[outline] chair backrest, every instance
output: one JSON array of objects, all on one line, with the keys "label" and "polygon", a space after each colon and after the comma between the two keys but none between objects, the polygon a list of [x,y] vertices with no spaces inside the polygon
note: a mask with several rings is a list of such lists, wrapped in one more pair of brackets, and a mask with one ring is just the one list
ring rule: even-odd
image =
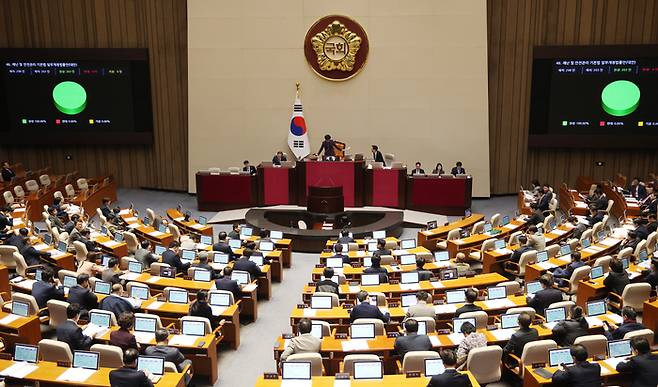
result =
[{"label": "chair backrest", "polygon": [[603,227],[603,222],[598,222],[594,224],[591,229],[592,231],[592,237],[598,239],[598,233]]},{"label": "chair backrest", "polygon": [[593,230],[591,229],[587,229],[581,234],[580,241],[587,240],[593,241],[592,240]]},{"label": "chair backrest", "polygon": [[438,352],[432,351],[411,351],[406,353],[403,359],[402,365],[402,369],[403,373],[412,372],[424,372],[425,360],[428,359],[435,359],[440,358]]},{"label": "chair backrest", "polygon": [[183,321],[188,321],[203,322],[205,327],[205,333],[208,334],[212,333],[212,326],[209,319],[205,317],[189,316],[182,316],[180,320],[181,324],[181,328],[182,326]]},{"label": "chair backrest", "polygon": [[560,245],[556,244],[554,244],[546,247],[546,249],[545,249],[549,258],[553,258],[553,257],[557,256],[558,253],[560,249]]},{"label": "chair backrest", "polygon": [[377,304],[378,307],[387,307],[388,303],[387,304],[387,299],[385,294],[381,292],[369,292],[369,296],[376,296]]},{"label": "chair backrest", "polygon": [[476,234],[481,233],[484,231],[484,227],[485,223],[484,221],[479,221],[475,223],[472,228],[471,234]]},{"label": "chair backrest", "polygon": [[76,259],[78,262],[82,262],[86,260],[87,259],[88,251],[86,246],[83,242],[79,241],[73,241],[73,245],[75,249],[76,255]]},{"label": "chair backrest", "polygon": [[601,266],[604,268],[604,272],[606,272],[609,270],[609,266],[612,259],[612,257],[608,255],[604,256],[603,256],[596,259],[592,267],[597,266]]},{"label": "chair backrest", "polygon": [[73,362],[73,356],[70,348],[67,343],[55,340],[47,339],[42,339],[38,344],[40,358],[44,361],[56,362],[60,361],[64,361]]},{"label": "chair backrest", "polygon": [[649,343],[653,343],[654,341],[654,332],[650,329],[643,329],[639,330],[633,331],[627,333],[624,335],[624,339],[631,339],[635,338],[642,337],[647,339]]},{"label": "chair backrest", "polygon": [[58,198],[62,200],[64,200],[64,196],[61,191],[57,190],[59,191],[55,191],[53,195],[54,198]]},{"label": "chair backrest", "polygon": [[235,303],[235,300],[232,292],[224,290],[211,290],[210,289],[208,298],[209,300],[212,298],[212,294],[223,294],[228,295],[229,299],[229,304],[232,305]]},{"label": "chair backrest", "polygon": [[[647,245],[647,241],[645,240],[643,240],[639,242],[634,250],[633,255],[635,258],[639,257],[642,250],[647,250],[646,245]],[[648,255],[648,250],[647,252],[647,257]]]},{"label": "chair backrest", "polygon": [[551,211],[555,211],[557,210],[558,202],[557,198],[554,196],[549,202],[549,210]]},{"label": "chair backrest", "polygon": [[77,185],[79,190],[84,191],[88,190],[89,186],[88,185],[87,179],[83,178],[79,178],[76,182]]},{"label": "chair backrest", "polygon": [[169,295],[170,291],[175,290],[180,291],[184,291],[186,290],[181,288],[175,287],[164,287],[163,292],[163,296],[167,299],[169,299]]},{"label": "chair backrest", "polygon": [[100,223],[101,226],[106,224],[108,223],[107,219],[102,213],[101,209],[99,208],[96,209],[96,214],[98,215]]},{"label": "chair backrest", "polygon": [[549,363],[548,354],[549,350],[557,348],[557,343],[553,340],[538,340],[525,344],[521,357],[522,369],[522,379],[524,375],[525,365],[530,365],[534,363]]},{"label": "chair backrest", "polygon": [[614,204],[614,200],[610,199],[609,201],[608,199],[608,203],[606,208],[605,211],[608,212],[610,211]]},{"label": "chair backrest", "polygon": [[542,224],[544,230],[548,230],[550,228],[550,224],[554,221],[555,217],[553,214],[546,216]]},{"label": "chair backrest", "polygon": [[618,254],[616,258],[620,260],[627,257],[631,257],[633,253],[633,248],[629,247],[625,247],[627,248],[623,248]]},{"label": "chair backrest", "polygon": [[52,327],[56,327],[67,320],[67,313],[66,311],[70,303],[64,301],[56,300],[47,300],[47,306],[49,313],[49,325]]},{"label": "chair backrest", "polygon": [[289,355],[286,361],[289,362],[311,362],[311,376],[322,376],[323,372],[322,359],[321,355],[318,353],[301,353]]},{"label": "chair backrest", "polygon": [[178,226],[171,222],[168,225],[168,230],[170,234],[172,234],[174,240],[176,241],[180,241],[181,235],[180,231],[178,227]]},{"label": "chair backrest", "polygon": [[483,242],[481,248],[481,252],[484,252],[492,250],[495,248],[495,244],[496,240],[495,238],[490,238],[492,239],[488,239]]},{"label": "chair backrest", "polygon": [[548,308],[552,308],[565,307],[568,312],[575,304],[575,303],[576,302],[568,300],[570,301],[562,301],[551,303]]},{"label": "chair backrest", "polygon": [[29,294],[16,292],[11,294],[11,299],[12,301],[16,300],[21,302],[28,303],[29,307],[29,311],[28,312],[30,316],[36,315],[39,311],[39,307],[35,298],[35,297]]},{"label": "chair backrest", "polygon": [[51,182],[51,181],[48,175],[44,174],[40,176],[39,175],[39,180],[41,184],[41,185],[45,187],[50,186]]},{"label": "chair backrest", "polygon": [[457,228],[449,231],[447,235],[447,240],[455,240],[460,238],[461,236],[462,229],[461,228]]},{"label": "chair backrest", "polygon": [[[352,325],[357,324],[374,324],[375,328],[375,335],[378,336],[383,336],[385,333],[385,327],[383,321],[378,319],[368,318],[359,318],[361,319],[356,319],[352,324]],[[351,332],[351,327],[350,330]]]},{"label": "chair backrest", "polygon": [[646,247],[649,254],[650,256],[656,249],[656,245],[658,232],[654,231],[655,232],[650,233],[647,238],[646,241]]},{"label": "chair backrest", "polygon": [[36,180],[29,180],[25,182],[25,186],[28,191],[32,192],[36,192],[39,190],[39,186]]},{"label": "chair backrest", "polygon": [[575,294],[578,289],[580,280],[587,279],[589,276],[591,271],[591,267],[587,265],[578,268],[574,270],[571,276],[569,281],[570,285],[568,292],[570,294]]},{"label": "chair backrest", "polygon": [[373,354],[353,354],[345,356],[343,361],[342,368],[341,372],[346,373],[353,377],[354,371],[354,362],[359,361],[378,361],[380,360],[378,356]]},{"label": "chair backrest", "polygon": [[383,265],[392,265],[398,262],[396,260],[393,256],[394,255],[382,255],[380,256],[381,260],[380,264]]},{"label": "chair backrest", "polygon": [[385,249],[389,249],[393,250],[398,248],[398,243],[394,240],[386,240],[385,247]]},{"label": "chair backrest", "polygon": [[505,286],[507,294],[510,295],[518,293],[521,289],[521,286],[519,282],[515,281],[505,281],[500,283],[499,283],[495,286]]},{"label": "chair backrest", "polygon": [[484,329],[487,327],[488,323],[488,316],[487,312],[483,311],[472,311],[474,312],[469,312],[461,313],[459,317],[462,318],[474,317],[476,320],[476,329]]},{"label": "chair backrest", "polygon": [[139,317],[148,318],[155,318],[156,320],[156,329],[164,328],[163,327],[163,326],[159,315],[142,313],[134,313],[135,318]]},{"label": "chair backrest", "polygon": [[25,192],[22,186],[18,185],[17,184],[14,188],[14,192],[16,193],[17,197],[22,198],[25,196]]},{"label": "chair backrest", "polygon": [[6,204],[10,205],[14,203],[14,197],[10,191],[4,191],[3,196],[4,199]]},{"label": "chair backrest", "polygon": [[162,267],[170,267],[170,265],[166,263],[162,262],[155,262],[153,263],[152,263],[150,268],[151,270],[151,275],[159,276],[160,275],[160,271]]},{"label": "chair backrest", "polygon": [[117,346],[112,345],[100,344],[93,344],[90,349],[93,352],[97,352],[100,354],[99,361],[99,367],[116,368],[121,368],[123,365],[123,352],[121,348]]},{"label": "chair backrest", "polygon": [[475,378],[479,384],[483,385],[487,383],[498,382],[501,378],[501,363],[503,351],[501,347],[497,345],[491,345],[493,346],[488,346],[471,349],[468,354],[466,365],[468,370]]},{"label": "chair backrest", "polygon": [[179,373],[179,372],[175,364],[172,362],[165,361],[164,364],[164,369],[165,373]]},{"label": "chair backrest", "polygon": [[580,344],[584,346],[587,350],[589,357],[593,357],[599,355],[605,356],[607,353],[607,346],[608,340],[605,335],[598,334],[593,335],[588,335],[580,336],[575,339],[574,344]]},{"label": "chair backrest", "polygon": [[492,215],[490,221],[491,224],[494,228],[499,226],[500,222],[500,213],[496,213]]},{"label": "chair backrest", "polygon": [[146,212],[147,216],[149,219],[151,224],[154,224],[156,219],[155,212],[150,208],[146,208]]},{"label": "chair backrest", "polygon": [[75,197],[75,190],[72,184],[67,184],[64,189],[68,198],[72,198]]},{"label": "chair backrest", "polygon": [[425,322],[426,326],[426,332],[428,333],[432,333],[436,332],[436,320],[432,317],[427,317],[417,316],[419,317],[414,317],[412,318],[418,322]]},{"label": "chair backrest", "polygon": [[0,264],[12,269],[16,267],[16,263],[13,257],[13,253],[18,251],[17,247],[10,245],[0,245]]},{"label": "chair backrest", "polygon": [[648,300],[650,295],[651,289],[651,285],[645,282],[639,283],[632,283],[627,285],[622,292],[623,306],[627,306],[631,307],[636,311],[643,311],[644,302]]},{"label": "chair backrest", "polygon": [[127,231],[123,233],[124,241],[126,242],[128,251],[130,253],[134,253],[139,247],[139,241],[135,234]]},{"label": "chair backrest", "polygon": [[524,233],[521,231],[516,231],[511,234],[508,242],[510,245],[514,245],[519,244],[518,237],[522,235]]},{"label": "chair backrest", "polygon": [[507,309],[506,314],[522,313],[525,312],[529,314],[532,320],[533,319],[534,319],[536,315],[536,311],[534,308],[525,306],[527,307],[515,307]]},{"label": "chair backrest", "polygon": [[65,276],[71,276],[77,278],[78,274],[77,272],[63,269],[58,271],[57,275],[60,282],[61,283],[65,282],[64,281]]},{"label": "chair backrest", "polygon": [[27,273],[26,273],[28,266],[23,256],[17,251],[15,251],[12,255],[15,265],[16,271],[17,273],[25,278]]},{"label": "chair backrest", "polygon": [[354,242],[349,242],[348,245],[348,251],[358,251],[359,249],[358,243]]},{"label": "chair backrest", "polygon": [[537,251],[535,250],[530,250],[521,254],[521,256],[519,260],[519,276],[523,276],[525,274],[525,270],[527,265],[536,262]]},{"label": "chair backrest", "polygon": [[113,312],[99,309],[92,309],[89,311],[90,315],[93,311],[93,313],[97,313],[104,314],[110,316],[110,326],[117,326],[117,320],[115,315]]},{"label": "chair backrest", "polygon": [[121,257],[119,261],[119,268],[122,270],[127,270],[130,262],[140,262],[133,257],[127,256],[123,256],[125,257]]}]

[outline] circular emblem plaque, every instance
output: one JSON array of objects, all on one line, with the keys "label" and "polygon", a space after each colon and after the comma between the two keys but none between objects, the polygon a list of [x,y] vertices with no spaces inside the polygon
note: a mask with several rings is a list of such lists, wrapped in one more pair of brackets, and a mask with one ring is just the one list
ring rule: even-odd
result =
[{"label": "circular emblem plaque", "polygon": [[366,63],[369,49],[368,37],[364,29],[355,21],[345,16],[337,15],[331,15],[322,18],[313,24],[306,34],[304,45],[304,51],[307,62],[318,75],[326,79],[334,81],[343,81],[349,79],[358,74]]}]

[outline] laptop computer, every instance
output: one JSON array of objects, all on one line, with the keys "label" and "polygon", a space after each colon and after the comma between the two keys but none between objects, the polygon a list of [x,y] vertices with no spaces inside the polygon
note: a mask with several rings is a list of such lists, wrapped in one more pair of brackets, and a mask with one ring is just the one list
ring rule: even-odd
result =
[{"label": "laptop computer", "polygon": [[400,264],[405,265],[415,265],[416,263],[416,255],[414,254],[405,254],[400,257]]},{"label": "laptop computer", "polygon": [[94,289],[94,293],[108,295],[110,294],[112,285],[110,283],[98,280],[95,282]]},{"label": "laptop computer", "polygon": [[601,315],[605,315],[607,312],[606,302],[603,300],[599,300],[595,301],[591,301],[587,302],[586,306],[586,310],[587,316],[592,317]]},{"label": "laptop computer", "polygon": [[438,358],[439,359],[424,359],[424,376],[429,377],[436,375],[442,374],[445,370],[445,368],[442,359]]},{"label": "laptop computer", "polygon": [[154,253],[157,255],[162,255],[166,250],[166,248],[165,247],[160,245],[156,245],[154,249]]},{"label": "laptop computer", "polygon": [[627,357],[632,354],[631,341],[629,338],[624,340],[620,340],[608,341],[607,345],[608,353],[608,357],[612,358]]},{"label": "laptop computer", "polygon": [[136,316],[134,320],[134,330],[137,332],[155,333],[157,325],[157,320],[154,318],[138,316],[140,317]]},{"label": "laptop computer", "polygon": [[225,265],[228,264],[229,260],[229,255],[224,253],[215,252],[213,255],[213,263],[221,264]]},{"label": "laptop computer", "polygon": [[212,236],[210,236],[202,235],[200,238],[200,243],[204,245],[212,245],[213,243],[213,241]]},{"label": "laptop computer", "polygon": [[604,276],[604,267],[602,266],[593,266],[591,269],[590,274],[590,278],[592,279],[596,279]]},{"label": "laptop computer", "polygon": [[400,241],[400,248],[403,249],[412,249],[416,247],[416,240],[414,239],[405,239]]},{"label": "laptop computer", "polygon": [[343,266],[343,259],[339,257],[331,257],[326,259],[326,267],[333,268],[342,268]]},{"label": "laptop computer", "polygon": [[130,261],[128,263],[128,270],[130,273],[141,274],[143,270],[143,267],[141,263],[140,262]]},{"label": "laptop computer", "polygon": [[206,225],[207,223],[207,218],[203,216],[199,216],[198,221],[198,223],[202,225]]},{"label": "laptop computer", "polygon": [[281,362],[281,372],[283,380],[311,380],[311,362]]},{"label": "laptop computer", "polygon": [[164,358],[151,356],[139,356],[137,360],[137,369],[141,371],[148,371],[151,375],[149,378],[153,383],[157,383],[164,374]]},{"label": "laptop computer", "polygon": [[549,308],[545,309],[545,313],[544,313],[546,320],[547,323],[550,323],[562,321],[566,319],[566,308],[564,307],[559,307],[555,308]]},{"label": "laptop computer", "polygon": [[249,273],[246,273],[233,271],[231,275],[231,279],[236,281],[240,285],[246,285],[250,283]]},{"label": "laptop computer", "polygon": [[409,307],[417,304],[417,295],[412,293],[403,293],[401,296],[401,305],[404,309],[404,307]]},{"label": "laptop computer", "polygon": [[91,312],[89,314],[89,322],[99,327],[109,328],[111,324],[111,316],[109,313]]},{"label": "laptop computer", "polygon": [[34,345],[20,344],[15,344],[14,357],[14,361],[21,362],[34,363],[38,363],[38,352],[39,354],[38,346]]},{"label": "laptop computer", "polygon": [[226,293],[216,293],[212,292],[214,293],[210,293],[210,305],[214,306],[225,307],[231,306],[230,305],[230,295]]},{"label": "laptop computer", "polygon": [[84,351],[79,351],[75,350],[77,351],[73,351],[73,357],[72,368],[80,368],[92,370],[99,370],[99,365],[100,355],[98,352]]},{"label": "laptop computer", "polygon": [[350,327],[350,337],[353,339],[375,339],[375,324],[371,323],[361,323],[359,324],[352,324]]},{"label": "laptop computer", "polygon": [[362,380],[383,379],[383,363],[380,361],[355,361],[353,364],[353,375],[355,380]]},{"label": "laptop computer", "polygon": [[505,248],[506,246],[505,240],[499,239],[494,242],[494,249],[496,249],[496,250]]},{"label": "laptop computer", "polygon": [[311,298],[311,308],[314,309],[332,309],[332,297],[330,296],[318,295],[313,295]]},{"label": "laptop computer", "polygon": [[181,260],[186,261],[193,261],[196,257],[196,251],[192,250],[182,250],[181,256]]},{"label": "laptop computer", "polygon": [[520,313],[511,313],[509,314],[505,314],[501,315],[501,329],[514,329],[519,327],[518,318],[520,315]]},{"label": "laptop computer", "polygon": [[269,238],[273,240],[278,240],[283,239],[283,232],[281,231],[275,231],[273,230],[269,232]]},{"label": "laptop computer", "polygon": [[187,290],[177,290],[171,289],[168,293],[168,299],[167,301],[171,303],[183,304],[187,304],[189,301],[188,293]]},{"label": "laptop computer", "polygon": [[380,284],[379,278],[379,274],[363,274],[361,277],[361,285],[364,286],[375,286]]},{"label": "laptop computer", "polygon": [[193,280],[196,281],[208,282],[211,281],[212,277],[212,273],[210,271],[202,269],[195,269],[193,273]]},{"label": "laptop computer", "polygon": [[434,257],[436,262],[440,262],[449,261],[449,252],[447,251],[438,251],[434,252]]},{"label": "laptop computer", "polygon": [[253,232],[253,229],[248,227],[242,227],[240,231],[240,235],[243,236],[247,237],[252,236]]},{"label": "laptop computer", "polygon": [[149,294],[150,292],[148,287],[144,286],[137,286],[133,285],[131,288],[130,293],[130,297],[134,298],[135,299],[146,300],[149,298]]},{"label": "laptop computer", "polygon": [[536,257],[537,264],[538,263],[544,262],[548,260],[548,252],[545,250],[537,252]]},{"label": "laptop computer", "polygon": [[319,323],[312,323],[311,334],[313,336],[321,340],[323,337],[323,325]]},{"label": "laptop computer", "polygon": [[549,365],[552,367],[557,367],[563,364],[570,365],[574,364],[574,360],[570,353],[570,348],[558,348],[549,350]]},{"label": "laptop computer", "polygon": [[373,239],[385,239],[386,237],[386,231],[382,230],[378,230],[380,231],[374,231],[373,234]]},{"label": "laptop computer", "polygon": [[507,290],[505,286],[496,286],[492,287],[488,287],[487,290],[487,296],[488,300],[501,299],[506,298],[507,296]]},{"label": "laptop computer", "polygon": [[465,295],[465,291],[464,289],[461,289],[457,290],[452,290],[446,291],[446,302],[449,304],[464,303],[466,300]]},{"label": "laptop computer", "polygon": [[402,273],[401,274],[401,281],[399,281],[403,284],[414,284],[419,282],[419,276],[418,272],[404,272]]},{"label": "laptop computer", "polygon": [[206,330],[205,322],[201,321],[183,320],[181,322],[181,331],[183,335],[198,336],[205,336]]},{"label": "laptop computer", "polygon": [[470,317],[466,318],[453,318],[453,333],[461,333],[461,327],[464,323],[468,322],[472,324],[474,326],[476,326],[476,321],[475,317]]},{"label": "laptop computer", "polygon": [[275,250],[274,249],[274,243],[270,241],[261,241],[259,245],[259,250],[267,252]]},{"label": "laptop computer", "polygon": [[542,290],[542,286],[540,282],[538,281],[532,281],[526,283],[526,292],[527,294],[531,294],[533,295],[539,291]]}]

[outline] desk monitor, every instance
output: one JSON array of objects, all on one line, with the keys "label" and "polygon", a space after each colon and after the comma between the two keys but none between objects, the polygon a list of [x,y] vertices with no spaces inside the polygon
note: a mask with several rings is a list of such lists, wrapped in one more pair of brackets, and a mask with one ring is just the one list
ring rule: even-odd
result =
[{"label": "desk monitor", "polygon": [[114,238],[116,242],[123,242],[124,238],[123,239],[123,235],[124,234],[116,232],[118,233],[115,234],[115,238]]},{"label": "desk monitor", "polygon": [[476,324],[476,320],[475,317],[468,317],[466,318],[453,318],[453,333],[461,333],[461,325],[467,322],[471,323],[475,328]]},{"label": "desk monitor", "polygon": [[343,259],[339,257],[331,257],[326,259],[326,267],[333,268],[342,268],[343,266]]},{"label": "desk monitor", "polygon": [[142,264],[139,262],[133,261],[129,261],[128,264],[128,271],[131,273],[141,274],[143,270]]},{"label": "desk monitor", "polygon": [[417,304],[417,295],[413,293],[403,293],[401,296],[401,305],[404,309],[404,307],[409,307]]},{"label": "desk monitor", "polygon": [[606,302],[603,300],[599,300],[595,301],[591,301],[587,302],[586,306],[586,310],[587,316],[593,317],[594,316],[605,315],[607,311]]},{"label": "desk monitor", "polygon": [[361,285],[364,286],[372,286],[379,285],[380,283],[379,279],[379,274],[363,274],[361,277]]},{"label": "desk monitor", "polygon": [[586,248],[590,247],[591,243],[589,239],[583,239],[580,244],[581,244],[581,248],[585,249]]},{"label": "desk monitor", "polygon": [[257,266],[262,267],[264,263],[264,259],[262,255],[253,255],[249,257],[249,261],[254,262]]},{"label": "desk monitor", "polygon": [[376,251],[377,249],[377,242],[369,242],[367,245],[367,251],[372,252]]},{"label": "desk monitor", "polygon": [[492,227],[491,223],[485,223],[483,227],[483,230],[485,233],[490,232],[492,231]]},{"label": "desk monitor", "polygon": [[646,249],[643,249],[639,252],[638,257],[641,262],[642,262],[647,260],[648,256],[647,251]]},{"label": "desk monitor", "polygon": [[273,230],[269,232],[269,238],[273,240],[278,240],[283,239],[283,232],[281,231],[275,231]]},{"label": "desk monitor", "polygon": [[352,339],[375,339],[375,323],[361,323],[359,324],[352,324],[350,327],[350,334]]},{"label": "desk monitor", "polygon": [[312,324],[311,335],[321,340],[323,337],[323,326],[322,324],[313,322]]},{"label": "desk monitor", "polygon": [[383,366],[381,361],[355,361],[353,364],[354,380],[374,379],[383,379]]},{"label": "desk monitor", "polygon": [[165,247],[160,245],[156,245],[154,251],[155,254],[161,256],[166,250],[166,248]]},{"label": "desk monitor", "polygon": [[334,275],[333,277],[332,275],[331,281],[337,284],[338,285],[340,285],[340,277],[338,275]]},{"label": "desk monitor", "polygon": [[166,278],[175,278],[176,276],[176,269],[172,267],[168,266],[162,266],[160,269],[160,276]]},{"label": "desk monitor", "polygon": [[241,240],[239,239],[229,239],[229,243],[228,241],[229,247],[231,247],[233,249],[237,249],[241,248]]},{"label": "desk monitor", "polygon": [[150,292],[148,287],[144,286],[138,286],[132,285],[130,293],[130,297],[134,298],[135,299],[147,300],[149,298],[149,294]]},{"label": "desk monitor", "polygon": [[416,247],[416,240],[414,239],[405,239],[400,241],[400,248],[403,249],[412,249]]},{"label": "desk monitor", "polygon": [[510,217],[508,215],[504,215],[506,216],[503,216],[501,223],[502,226],[504,226],[510,223]]},{"label": "desk monitor", "polygon": [[401,283],[404,284],[411,284],[418,283],[419,281],[419,276],[418,272],[404,272],[402,273],[401,274]]},{"label": "desk monitor", "polygon": [[311,362],[282,362],[281,366],[282,376],[282,380],[311,380]]},{"label": "desk monitor", "polygon": [[218,306],[227,307],[231,305],[230,302],[230,294],[224,293],[220,293],[212,292],[214,293],[210,293],[210,305],[214,306]]},{"label": "desk monitor", "polygon": [[44,242],[45,244],[50,246],[52,242],[52,236],[49,234],[44,234]]},{"label": "desk monitor", "polygon": [[311,298],[311,308],[314,309],[332,309],[332,297],[330,296],[318,295],[313,295]]},{"label": "desk monitor", "polygon": [[274,243],[270,241],[261,241],[259,245],[259,250],[268,252],[274,250]]},{"label": "desk monitor", "polygon": [[445,251],[438,251],[434,252],[434,257],[436,262],[441,262],[448,261],[449,259],[449,252],[444,250]]},{"label": "desk monitor", "polygon": [[77,285],[77,277],[68,275],[65,275],[63,279],[63,286],[65,287],[69,287],[69,288],[73,287]]},{"label": "desk monitor", "polygon": [[231,275],[231,279],[237,281],[239,285],[246,285],[250,283],[249,273],[245,272],[239,272],[233,271]]},{"label": "desk monitor", "polygon": [[194,270],[193,279],[195,281],[209,282],[212,278],[212,275],[210,271],[203,269],[198,269],[198,268]]},{"label": "desk monitor", "polygon": [[427,229],[429,230],[434,229],[438,227],[438,221],[434,220],[432,221],[428,221],[426,225]]},{"label": "desk monitor", "polygon": [[160,376],[164,375],[164,358],[160,357],[148,356],[139,356],[137,362],[137,369],[141,371],[148,371],[152,374]]},{"label": "desk monitor", "polygon": [[623,269],[626,270],[629,268],[629,259],[627,258],[622,258],[621,261],[622,261]]},{"label": "desk monitor", "polygon": [[193,261],[196,257],[196,252],[193,250],[182,250],[181,256],[181,260],[186,261]]},{"label": "desk monitor", "polygon": [[205,336],[206,332],[206,326],[204,321],[183,320],[181,321],[182,331],[182,335],[199,336]]},{"label": "desk monitor", "polygon": [[203,216],[199,216],[198,221],[198,223],[202,225],[206,225],[207,223],[207,218]]},{"label": "desk monitor", "polygon": [[558,348],[549,350],[549,365],[552,367],[557,367],[563,364],[568,365],[572,365],[574,362],[573,358],[570,353],[570,348]]},{"label": "desk monitor", "polygon": [[144,216],[142,223],[146,226],[150,225],[150,218],[149,220],[148,216]]},{"label": "desk monitor", "polygon": [[532,281],[526,283],[526,293],[529,294],[534,294],[541,290],[542,290],[542,286],[540,282],[538,281]]},{"label": "desk monitor", "polygon": [[436,375],[442,374],[445,370],[445,368],[442,359],[438,358],[433,359],[424,359],[424,376],[429,377]]},{"label": "desk monitor", "polygon": [[67,246],[66,242],[59,241],[58,244],[57,250],[63,253],[66,253],[67,251]]},{"label": "desk monitor", "polygon": [[240,235],[242,236],[246,236],[247,237],[252,236],[253,232],[253,229],[248,227],[242,227],[240,231]]},{"label": "desk monitor", "polygon": [[93,370],[98,370],[99,366],[99,361],[100,355],[98,352],[84,351],[79,351],[75,350],[77,351],[73,351],[73,357],[72,368],[81,368]]},{"label": "desk monitor", "polygon": [[509,314],[505,314],[501,315],[501,329],[510,329],[517,328],[519,327],[518,318],[520,315],[520,313],[513,313]]},{"label": "desk monitor", "polygon": [[416,255],[414,254],[405,254],[400,257],[400,264],[405,265],[415,265],[416,263]]},{"label": "desk monitor", "polygon": [[471,216],[472,214],[472,212],[470,208],[464,211],[464,217],[467,218]]},{"label": "desk monitor", "polygon": [[507,290],[505,286],[496,286],[492,287],[488,287],[487,290],[487,298],[490,300],[498,299],[502,299],[507,297]]},{"label": "desk monitor", "polygon": [[544,262],[548,260],[548,252],[545,250],[537,252],[536,257],[537,264],[538,263]]},{"label": "desk monitor", "polygon": [[111,316],[109,313],[91,312],[90,311],[89,316],[90,317],[89,322],[99,327],[109,328],[111,324]]},{"label": "desk monitor", "polygon": [[593,266],[591,269],[590,274],[590,278],[592,279],[596,279],[604,276],[604,267],[602,266]]},{"label": "desk monitor", "polygon": [[40,281],[42,280],[42,276],[43,270],[41,269],[36,269],[35,274],[35,279],[36,281]]},{"label": "desk monitor", "polygon": [[168,293],[168,302],[173,303],[183,304],[187,304],[189,302],[188,298],[188,294],[187,290],[177,290],[171,289]]},{"label": "desk monitor", "polygon": [[440,271],[440,278],[443,280],[448,280],[457,279],[458,277],[458,273],[457,268],[447,268],[449,269],[444,269]]},{"label": "desk monitor", "polygon": [[111,291],[111,284],[103,281],[98,280],[95,282],[94,289],[94,293],[109,295]]},{"label": "desk monitor", "polygon": [[608,351],[608,356],[611,358],[624,357],[632,355],[631,340],[629,339],[624,340],[608,341],[607,345]]},{"label": "desk monitor", "polygon": [[24,317],[27,317],[29,314],[29,304],[26,302],[18,301],[14,300],[13,302],[12,300],[11,312],[12,314]]},{"label": "desk monitor", "polygon": [[504,240],[502,239],[497,239],[494,244],[494,249],[502,249],[506,247],[506,244]]},{"label": "desk monitor", "polygon": [[562,321],[566,319],[566,308],[564,307],[558,307],[554,308],[549,308],[545,309],[545,314],[546,322],[549,323]]},{"label": "desk monitor", "polygon": [[162,233],[167,233],[167,229],[165,225],[164,224],[160,224],[158,228],[158,231]]},{"label": "desk monitor", "polygon": [[213,263],[224,264],[228,264],[229,262],[229,255],[224,253],[216,252],[215,252],[213,256]]},{"label": "desk monitor", "polygon": [[602,230],[597,233],[597,234],[598,241],[601,241],[605,239],[606,237],[606,232],[603,230]]},{"label": "desk monitor", "polygon": [[113,258],[112,256],[104,255],[103,254],[101,261],[101,266],[103,266],[107,268],[109,265],[109,261]]},{"label": "desk monitor", "polygon": [[14,361],[23,362],[33,363],[37,363],[38,359],[38,346],[34,345],[20,344],[15,344]]},{"label": "desk monitor", "polygon": [[140,332],[155,333],[157,326],[157,320],[154,318],[148,317],[136,316],[134,319],[134,331]]},{"label": "desk monitor", "polygon": [[427,335],[427,326],[426,321],[417,321],[418,325],[418,329],[417,334],[422,335]]},{"label": "desk monitor", "polygon": [[363,260],[363,267],[367,268],[372,266],[372,257],[364,257]]},{"label": "desk monitor", "polygon": [[450,304],[463,303],[466,301],[465,294],[466,291],[463,289],[460,289],[456,290],[450,290],[446,291],[446,302]]},{"label": "desk monitor", "polygon": [[340,244],[342,247],[342,252],[345,252],[347,255],[347,253],[349,250],[349,244],[347,243],[344,243]]},{"label": "desk monitor", "polygon": [[560,247],[560,256],[569,254],[571,253],[571,249],[570,245],[566,244]]},{"label": "desk monitor", "polygon": [[374,231],[373,234],[373,239],[385,239],[386,237],[386,231],[384,230],[380,230],[378,231]]},{"label": "desk monitor", "polygon": [[200,243],[206,245],[213,245],[213,241],[212,236],[210,236],[202,235],[200,238]]}]

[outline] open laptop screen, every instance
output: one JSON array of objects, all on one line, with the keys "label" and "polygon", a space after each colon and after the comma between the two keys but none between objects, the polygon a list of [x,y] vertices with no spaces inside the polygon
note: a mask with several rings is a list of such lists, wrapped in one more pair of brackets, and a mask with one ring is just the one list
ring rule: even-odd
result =
[{"label": "open laptop screen", "polygon": [[139,356],[137,363],[137,369],[143,371],[148,371],[153,374],[160,376],[164,374],[164,358],[159,357],[145,356]]}]

